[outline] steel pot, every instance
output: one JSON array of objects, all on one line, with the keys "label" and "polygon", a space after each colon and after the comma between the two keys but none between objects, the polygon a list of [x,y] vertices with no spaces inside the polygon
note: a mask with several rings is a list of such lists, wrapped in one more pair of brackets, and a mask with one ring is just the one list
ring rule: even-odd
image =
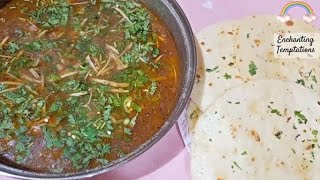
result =
[{"label": "steel pot", "polygon": [[196,72],[196,61],[197,63],[195,44],[193,33],[189,23],[183,11],[175,0],[139,0],[143,3],[153,12],[159,16],[165,23],[174,38],[179,55],[182,62],[182,74],[180,77],[182,78],[180,88],[179,97],[175,106],[170,116],[159,132],[132,153],[128,154],[122,158],[110,163],[111,164],[94,169],[87,170],[75,173],[54,174],[46,173],[39,173],[23,170],[3,164],[0,164],[0,174],[11,177],[21,179],[53,179],[66,180],[87,178],[110,171],[122,165],[127,163],[142,154],[161,139],[173,126],[185,108],[191,94]]}]

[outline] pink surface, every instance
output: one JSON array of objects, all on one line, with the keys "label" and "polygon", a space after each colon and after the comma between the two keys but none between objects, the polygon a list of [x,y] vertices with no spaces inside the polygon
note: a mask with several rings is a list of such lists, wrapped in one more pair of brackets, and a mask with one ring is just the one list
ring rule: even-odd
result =
[{"label": "pink surface", "polygon": [[[103,180],[107,179],[114,180],[132,180],[136,179],[143,180],[161,180],[165,179],[174,180],[190,180],[189,167],[189,159],[187,151],[184,147],[183,142],[179,134],[177,126],[174,126],[164,138],[149,150],[136,159],[125,165],[111,172],[90,179],[93,180]],[[234,19],[245,16],[261,14],[279,14],[281,9],[289,0],[276,1],[262,0],[182,0],[177,0],[186,13],[195,32],[197,32],[205,27],[209,25],[223,20]],[[311,5],[316,13],[320,14],[320,6],[319,1],[315,0],[304,0]],[[301,18],[304,13],[302,9],[294,10],[294,17]],[[0,177],[1,180],[11,180],[10,178]],[[319,18],[315,23],[318,25],[320,24]]]}]

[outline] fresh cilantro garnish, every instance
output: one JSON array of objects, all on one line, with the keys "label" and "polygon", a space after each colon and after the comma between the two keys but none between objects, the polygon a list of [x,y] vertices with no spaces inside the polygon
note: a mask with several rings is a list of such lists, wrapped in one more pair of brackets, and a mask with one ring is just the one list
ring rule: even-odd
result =
[{"label": "fresh cilantro garnish", "polygon": [[242,169],[238,164],[237,162],[233,161],[233,163],[238,169],[242,170]]},{"label": "fresh cilantro garnish", "polygon": [[206,72],[210,73],[211,72],[216,72],[217,71],[219,67],[217,66],[215,66],[215,67],[211,69],[209,68],[206,69]]},{"label": "fresh cilantro garnish", "polygon": [[276,114],[279,116],[282,116],[280,112],[276,109],[272,109],[271,112],[271,113]]},{"label": "fresh cilantro garnish", "polygon": [[53,57],[49,55],[46,55],[42,58],[47,62],[52,62],[53,61]]},{"label": "fresh cilantro garnish", "polygon": [[99,54],[101,54],[103,52],[102,48],[98,46],[93,44],[91,39],[87,38],[81,38],[77,43],[75,47],[80,53],[85,55],[86,56],[87,54],[91,55],[95,57]]},{"label": "fresh cilantro garnish", "polygon": [[318,130],[312,130],[312,134],[316,136],[318,135]]},{"label": "fresh cilantro garnish", "polygon": [[301,124],[306,124],[308,120],[307,119],[305,116],[305,115],[302,114],[302,111],[294,111],[294,115],[298,118],[298,123]]},{"label": "fresh cilantro garnish", "polygon": [[138,113],[142,111],[141,107],[137,104],[134,102],[131,103],[131,108],[137,112],[138,112]]},{"label": "fresh cilantro garnish", "polygon": [[132,87],[133,88],[135,89],[143,87],[149,80],[148,76],[146,74],[143,70],[139,69],[128,68],[123,71],[119,72],[114,75],[114,78],[116,81],[130,83]]},{"label": "fresh cilantro garnish", "polygon": [[59,139],[57,139],[52,130],[51,130],[47,128],[42,128],[42,132],[44,133],[45,141],[46,139],[46,144],[47,148],[51,149],[52,148],[54,147],[59,148],[63,147],[63,145]]},{"label": "fresh cilantro garnish", "polygon": [[152,82],[149,88],[149,93],[150,95],[154,95],[156,93],[157,87],[157,82],[156,81],[152,81]]},{"label": "fresh cilantro garnish", "polygon": [[249,72],[251,76],[252,76],[256,75],[257,67],[253,61],[251,61],[249,65]]},{"label": "fresh cilantro garnish", "polygon": [[135,44],[130,52],[126,53],[123,57],[122,60],[128,64],[132,63],[136,63],[141,61],[147,63],[145,62],[149,62],[150,58],[150,54],[153,57],[157,57],[159,54],[159,50],[156,48],[155,48],[153,43],[149,42],[145,44]]},{"label": "fresh cilantro garnish", "polygon": [[71,8],[68,2],[69,1],[59,0],[58,1],[54,1],[52,2],[54,3],[49,6],[42,7],[31,13],[31,16],[32,20],[41,25],[42,27],[47,28],[52,28],[58,26],[66,26],[68,22],[70,10]]},{"label": "fresh cilantro garnish", "polygon": [[19,45],[14,42],[9,42],[8,48],[7,51],[8,53],[13,54],[17,52],[20,48]]},{"label": "fresh cilantro garnish", "polygon": [[60,101],[56,101],[58,102],[54,102],[51,106],[49,110],[49,112],[55,112],[62,108],[62,102]]},{"label": "fresh cilantro garnish", "polygon": [[103,117],[105,121],[108,121],[110,118],[111,113],[112,109],[113,108],[109,105],[105,107],[105,111],[103,113]]},{"label": "fresh cilantro garnish", "polygon": [[51,49],[57,48],[58,46],[57,42],[50,40],[37,40],[26,44],[25,48],[29,51],[32,52],[36,52],[45,51]]},{"label": "fresh cilantro garnish", "polygon": [[128,128],[124,127],[124,133],[128,135],[131,135],[132,133],[130,128]]},{"label": "fresh cilantro garnish", "polygon": [[298,84],[305,86],[305,81],[303,79],[299,79],[295,82]]},{"label": "fresh cilantro garnish", "polygon": [[126,26],[125,33],[125,39],[130,39],[134,41],[147,41],[147,37],[149,36],[150,32],[150,16],[148,12],[145,9],[141,8],[140,8],[135,11],[131,12],[130,10],[132,10],[137,7],[135,6],[127,6],[128,8],[125,13],[127,13],[127,15],[132,23],[128,22],[126,22],[125,28]]},{"label": "fresh cilantro garnish", "polygon": [[[275,109],[270,106],[271,105],[266,106],[270,109],[272,114],[275,114],[279,116],[283,116],[282,115],[278,109]],[[272,102],[271,104],[273,104]]]},{"label": "fresh cilantro garnish", "polygon": [[101,0],[100,3],[100,10],[103,10],[108,9],[113,6],[116,2],[116,0]]},{"label": "fresh cilantro garnish", "polygon": [[224,75],[225,80],[226,79],[231,79],[232,77],[232,76],[226,73]]}]

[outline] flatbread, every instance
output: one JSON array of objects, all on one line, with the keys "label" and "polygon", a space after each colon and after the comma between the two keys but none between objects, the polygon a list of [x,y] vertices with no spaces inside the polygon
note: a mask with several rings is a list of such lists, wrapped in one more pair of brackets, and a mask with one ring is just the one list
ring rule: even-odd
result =
[{"label": "flatbread", "polygon": [[226,90],[241,84],[244,82],[241,79],[237,78],[228,79],[224,78],[224,75],[229,74],[233,76],[240,76],[240,73],[237,67],[228,65],[232,63],[236,64],[234,43],[236,38],[235,33],[238,26],[236,22],[231,21],[220,25],[211,26],[200,32],[196,35],[198,40],[198,57],[197,78],[192,93],[191,98],[200,109],[204,112],[215,99],[223,94]]},{"label": "flatbread", "polygon": [[[273,54],[274,52],[274,33],[319,33],[319,30],[311,25],[301,20],[293,20],[293,25],[289,26],[277,20],[275,16],[255,16],[253,17],[248,17],[241,20],[237,33],[236,42],[236,52],[237,66],[239,69],[241,77],[246,81],[261,79],[277,79],[286,80],[292,82],[296,82],[299,80],[303,80],[306,87],[311,88],[320,93],[320,87],[317,81],[320,77],[320,58],[314,59],[297,59],[275,58]],[[255,75],[251,75],[249,71],[249,63],[254,62],[258,69]]]},{"label": "flatbread", "polygon": [[[264,15],[260,16],[248,17],[238,20],[225,22],[213,25],[208,27],[196,35],[199,44],[198,49],[199,56],[198,76],[191,98],[202,112],[208,109],[213,102],[227,90],[252,80],[267,79],[275,79],[286,80],[292,82],[299,82],[303,85],[320,93],[320,87],[318,83],[320,79],[320,59],[276,59],[273,55],[273,40],[274,33],[285,32],[319,32],[319,30],[301,20],[293,20],[293,25],[289,26],[277,20],[276,16],[270,15]],[[249,65],[252,61],[257,67],[256,74],[252,75],[249,71]]]},{"label": "flatbread", "polygon": [[255,81],[251,81],[228,91],[222,96],[218,98],[214,104],[201,116],[195,128],[192,139],[191,160],[192,179],[195,180],[243,180],[258,180],[281,179],[300,180],[304,179],[311,180],[316,180],[320,171],[319,150],[319,146],[317,140],[320,135],[320,125],[320,113],[319,96],[312,90],[295,83],[278,80],[259,80]]}]

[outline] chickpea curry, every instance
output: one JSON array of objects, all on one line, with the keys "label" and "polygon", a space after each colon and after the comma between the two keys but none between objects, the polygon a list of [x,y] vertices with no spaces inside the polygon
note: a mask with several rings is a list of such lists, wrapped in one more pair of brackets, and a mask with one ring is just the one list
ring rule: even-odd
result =
[{"label": "chickpea curry", "polygon": [[116,160],[135,150],[153,136],[164,124],[176,102],[179,88],[179,61],[174,41],[170,34],[160,19],[138,2],[133,0],[13,0],[0,9],[0,144],[1,162],[23,169],[38,172],[57,173],[74,172],[106,165],[112,161]]}]

